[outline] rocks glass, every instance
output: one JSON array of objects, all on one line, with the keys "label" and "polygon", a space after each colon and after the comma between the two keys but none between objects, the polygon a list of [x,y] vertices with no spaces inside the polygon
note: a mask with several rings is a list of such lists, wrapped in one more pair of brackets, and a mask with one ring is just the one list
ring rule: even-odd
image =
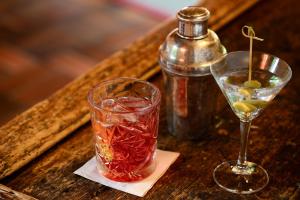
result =
[{"label": "rocks glass", "polygon": [[88,101],[90,106],[91,118],[95,139],[95,144],[97,164],[97,168],[101,174],[110,179],[123,182],[137,181],[142,179],[151,174],[155,168],[155,153],[157,144],[157,140],[159,119],[159,112],[161,96],[159,89],[150,83],[140,80],[132,78],[119,78],[103,82],[91,89],[88,95]]}]

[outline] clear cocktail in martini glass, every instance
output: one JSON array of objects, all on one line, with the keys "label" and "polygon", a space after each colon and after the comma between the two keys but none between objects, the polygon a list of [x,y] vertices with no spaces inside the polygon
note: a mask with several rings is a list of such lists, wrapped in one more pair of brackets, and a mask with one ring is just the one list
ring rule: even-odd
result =
[{"label": "clear cocktail in martini glass", "polygon": [[252,120],[257,117],[268,104],[279,92],[291,78],[292,72],[288,64],[279,58],[265,53],[254,52],[252,56],[252,71],[249,75],[249,51],[239,51],[227,54],[218,62],[211,66],[211,71],[215,79],[231,107],[234,112],[240,120],[241,141],[240,148],[240,152],[237,161],[226,161],[216,167],[213,174],[214,180],[219,186],[228,191],[241,194],[250,194],[258,191],[264,188],[269,182],[267,171],[257,164],[247,161],[247,145],[249,132]]}]

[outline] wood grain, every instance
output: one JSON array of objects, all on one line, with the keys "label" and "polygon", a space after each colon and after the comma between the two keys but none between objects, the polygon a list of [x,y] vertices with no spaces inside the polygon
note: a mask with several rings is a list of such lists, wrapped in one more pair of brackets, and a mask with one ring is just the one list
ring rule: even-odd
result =
[{"label": "wood grain", "polygon": [[5,186],[0,184],[0,199],[11,200],[37,200],[34,198],[19,192],[13,190]]},{"label": "wood grain", "polygon": [[[175,27],[176,21],[170,21],[162,25],[148,35],[137,41],[130,46],[106,59],[89,72],[72,82],[49,98],[41,102],[15,118],[0,128],[0,155],[1,159],[0,164],[0,179],[11,174],[41,154],[89,120],[89,112],[86,98],[88,90],[93,86],[103,80],[123,76],[142,78],[146,79],[159,71],[157,64],[158,48],[165,38],[168,33]],[[208,1],[203,3],[203,5],[214,11],[210,24],[215,30],[220,28],[232,19],[257,2],[256,0],[247,1],[246,7],[243,0],[231,1],[219,0],[212,3]],[[234,13],[229,16],[228,13]]]},{"label": "wood grain", "polygon": [[[200,141],[182,141],[172,136],[167,130],[164,98],[162,101],[158,142],[158,148],[167,150],[180,152],[180,156],[147,194],[143,199],[174,199],[178,200],[207,199],[225,199],[236,200],[241,199],[248,200],[283,199],[296,200],[300,199],[300,175],[299,171],[300,165],[300,106],[299,102],[300,96],[300,69],[298,65],[299,61],[300,38],[298,37],[300,30],[300,21],[294,20],[300,18],[299,7],[300,3],[296,0],[275,0],[271,1],[263,1],[222,29],[218,31],[218,34],[229,51],[233,51],[247,48],[249,41],[243,38],[239,29],[246,24],[251,24],[255,29],[257,34],[265,39],[264,43],[255,45],[256,50],[272,53],[287,61],[291,65],[293,72],[293,77],[287,85],[258,118],[254,120],[249,140],[248,153],[249,160],[262,165],[267,171],[270,177],[270,182],[266,188],[260,192],[253,195],[237,195],[224,191],[215,184],[212,177],[212,170],[223,161],[237,159],[239,147],[239,121],[228,106],[218,113],[218,117],[223,121],[220,126],[208,133],[207,137]],[[96,200],[103,199],[121,199],[129,200],[141,198],[116,190],[107,187],[73,174],[73,172],[81,166],[94,155],[92,128],[88,122],[62,140],[56,145],[12,175],[1,180],[2,183],[13,189],[43,200],[70,199],[79,200],[92,199]],[[150,80],[164,92],[161,74],[159,74]],[[274,10],[274,4],[278,9]]]}]

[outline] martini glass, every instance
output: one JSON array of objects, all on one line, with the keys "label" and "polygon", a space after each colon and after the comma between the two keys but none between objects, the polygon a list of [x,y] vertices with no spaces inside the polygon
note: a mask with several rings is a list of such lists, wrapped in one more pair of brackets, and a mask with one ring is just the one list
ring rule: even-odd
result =
[{"label": "martini glass", "polygon": [[247,161],[247,149],[248,137],[252,120],[257,117],[268,104],[279,92],[287,83],[291,79],[292,72],[288,64],[279,58],[265,53],[253,52],[253,63],[252,68],[251,81],[249,81],[249,70],[248,66],[249,60],[249,51],[238,51],[227,54],[218,62],[211,66],[211,72],[227,100],[233,111],[240,120],[240,124],[241,140],[239,156],[237,161],[226,161],[216,167],[213,173],[213,177],[216,183],[222,188],[232,193],[245,194],[250,194],[258,191],[264,188],[269,183],[269,178],[265,169],[259,165],[252,162]]}]

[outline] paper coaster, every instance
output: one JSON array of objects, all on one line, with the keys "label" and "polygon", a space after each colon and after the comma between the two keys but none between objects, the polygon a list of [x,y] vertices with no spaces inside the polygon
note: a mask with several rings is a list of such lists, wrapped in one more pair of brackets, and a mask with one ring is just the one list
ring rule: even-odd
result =
[{"label": "paper coaster", "polygon": [[147,193],[162,175],[166,172],[169,167],[178,157],[180,153],[158,150],[156,152],[157,165],[155,171],[149,176],[143,180],[136,182],[118,182],[110,180],[101,175],[97,170],[96,165],[96,158],[94,157],[91,159],[80,168],[75,171],[74,173],[81,176],[93,181],[112,188],[142,197]]}]

